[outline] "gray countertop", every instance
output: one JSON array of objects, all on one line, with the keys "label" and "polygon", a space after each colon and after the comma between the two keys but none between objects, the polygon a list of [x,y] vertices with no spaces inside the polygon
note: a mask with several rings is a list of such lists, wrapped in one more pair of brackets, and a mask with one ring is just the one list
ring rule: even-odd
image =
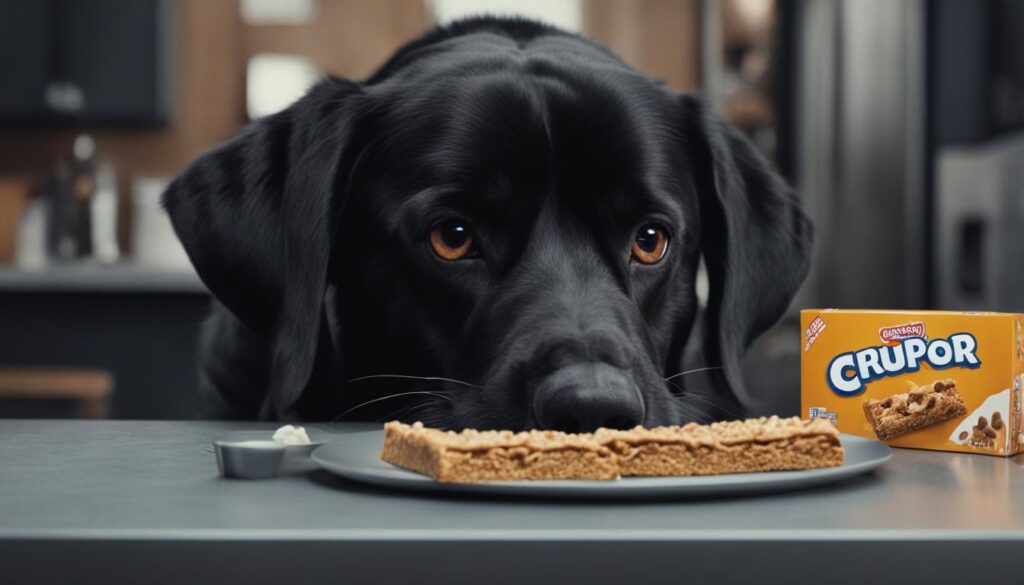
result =
[{"label": "gray countertop", "polygon": [[[889,576],[955,582],[975,566],[998,572],[985,583],[1024,583],[1024,459],[897,449],[891,462],[878,471],[844,483],[793,493],[734,499],[600,503],[442,498],[386,491],[341,481],[319,470],[262,481],[220,480],[212,454],[205,450],[212,438],[232,430],[272,429],[274,425],[209,422],[0,420],[0,583],[5,574],[57,583],[75,571],[102,568],[113,582],[149,571],[174,574],[174,580],[237,582],[250,578],[346,577],[345,582],[415,578],[430,582],[621,582],[625,578],[679,583],[681,575],[715,577],[714,582],[747,582],[756,576],[763,582],[829,573],[831,582],[860,582],[878,575],[878,563],[886,563]],[[366,426],[311,426],[343,436]],[[928,563],[905,563],[909,559],[928,558]],[[70,555],[75,561],[53,563]]]}]

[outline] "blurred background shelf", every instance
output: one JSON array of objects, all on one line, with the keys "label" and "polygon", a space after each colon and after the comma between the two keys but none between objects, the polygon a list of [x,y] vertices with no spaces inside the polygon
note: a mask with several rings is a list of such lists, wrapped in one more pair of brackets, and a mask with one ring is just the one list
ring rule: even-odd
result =
[{"label": "blurred background shelf", "polygon": [[13,268],[0,268],[0,292],[51,292],[166,293],[207,294],[207,289],[193,270],[172,270],[123,264],[111,266],[81,266],[55,267],[39,270],[24,270]]},{"label": "blurred background shelf", "polygon": [[[53,266],[35,271],[0,266],[0,375],[6,369],[65,374],[69,371],[100,371],[110,378],[110,389],[103,397],[102,415],[117,418],[192,418],[198,411],[196,356],[198,333],[209,310],[210,296],[194,271],[138,265],[127,262],[121,264]],[[0,418],[82,416],[82,402],[59,396],[62,400],[29,400],[0,396]],[[25,383],[9,389],[24,392]],[[47,387],[51,393],[60,387]],[[94,406],[88,413],[100,412]]]}]

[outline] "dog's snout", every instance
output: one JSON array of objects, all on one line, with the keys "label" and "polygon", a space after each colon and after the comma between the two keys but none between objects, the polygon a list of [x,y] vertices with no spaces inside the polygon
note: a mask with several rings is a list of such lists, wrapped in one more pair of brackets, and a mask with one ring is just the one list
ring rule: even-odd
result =
[{"label": "dog's snout", "polygon": [[631,428],[642,423],[644,416],[644,405],[639,391],[628,375],[623,370],[604,363],[582,363],[561,368],[541,381],[534,397],[534,413],[538,424],[541,428],[573,432],[589,432],[601,427],[612,428]]},{"label": "dog's snout", "polygon": [[553,335],[539,344],[534,351],[532,364],[543,373],[552,372],[574,364],[589,362],[611,365],[613,369],[628,368],[631,362],[631,357],[626,345],[621,340],[624,334],[617,334],[598,332],[589,332],[582,335]]}]

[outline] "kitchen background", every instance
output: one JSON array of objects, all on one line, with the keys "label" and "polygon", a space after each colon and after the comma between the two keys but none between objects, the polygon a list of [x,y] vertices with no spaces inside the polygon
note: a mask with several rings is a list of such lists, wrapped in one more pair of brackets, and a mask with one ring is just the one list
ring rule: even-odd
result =
[{"label": "kitchen background", "polygon": [[0,0],[0,416],[188,418],[197,415],[195,339],[210,300],[175,239],[158,201],[164,183],[183,165],[251,120],[285,107],[324,72],[362,79],[400,45],[434,24],[478,12],[523,13],[590,36],[677,91],[704,91],[729,121],[743,129],[798,189],[818,228],[816,266],[786,320],[754,345],[746,368],[764,412],[797,412],[799,378],[798,308],[810,306],[1024,310],[1024,75],[1024,2],[1006,0],[341,0]]}]

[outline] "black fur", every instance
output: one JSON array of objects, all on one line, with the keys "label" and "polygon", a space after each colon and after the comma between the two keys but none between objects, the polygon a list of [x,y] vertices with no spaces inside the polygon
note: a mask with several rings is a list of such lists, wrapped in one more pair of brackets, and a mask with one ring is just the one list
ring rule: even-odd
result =
[{"label": "black fur", "polygon": [[[215,417],[314,420],[400,417],[446,427],[590,429],[599,426],[682,423],[701,411],[715,419],[748,401],[738,375],[738,363],[749,343],[779,318],[808,270],[812,231],[792,192],[745,139],[721,122],[698,97],[672,93],[589,40],[529,21],[480,17],[437,29],[399,50],[378,72],[360,84],[335,78],[323,81],[287,110],[254,123],[232,140],[200,157],[173,182],[164,197],[168,213],[198,272],[217,300],[203,340],[202,383]],[[703,341],[709,365],[723,365],[713,390],[687,408],[685,380],[664,381],[677,372],[698,311],[693,281],[702,254],[712,283]],[[467,221],[476,233],[477,258],[443,261],[429,247],[426,236],[437,221],[454,217]],[[653,220],[670,233],[669,253],[651,266],[630,260],[630,247],[639,227]],[[351,380],[377,374],[441,377],[463,381],[391,379]],[[386,399],[391,393],[436,392]]]}]

